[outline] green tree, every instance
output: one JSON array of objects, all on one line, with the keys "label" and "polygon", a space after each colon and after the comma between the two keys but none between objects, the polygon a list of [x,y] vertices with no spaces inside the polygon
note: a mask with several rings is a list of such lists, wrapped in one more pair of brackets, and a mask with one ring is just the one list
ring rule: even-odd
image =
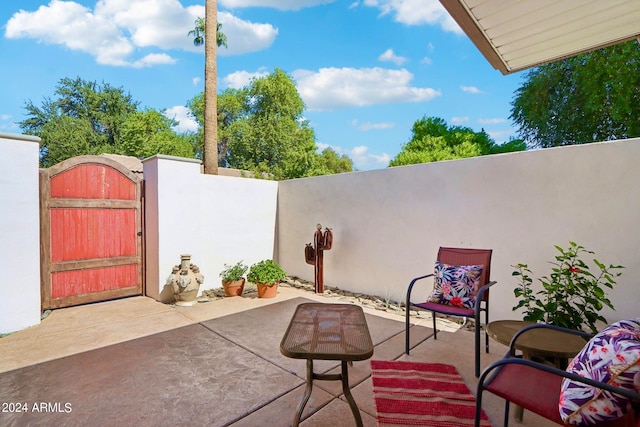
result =
[{"label": "green tree", "polygon": [[128,116],[137,110],[138,103],[133,100],[130,94],[124,92],[123,88],[115,88],[105,83],[101,85],[78,78],[74,79],[62,78],[55,90],[56,99],[45,98],[40,108],[31,101],[27,101],[25,107],[28,117],[19,124],[24,133],[41,136],[41,165],[47,167],[73,156],[84,154],[99,154],[103,152],[115,152],[115,148],[121,141],[122,125]]},{"label": "green tree", "polygon": [[315,163],[310,172],[309,175],[317,176],[324,175],[347,172],[353,171],[353,162],[347,155],[340,155],[334,150],[330,148],[325,148],[321,153],[316,156]]},{"label": "green tree", "polygon": [[[351,160],[346,156],[339,156],[331,150],[318,154],[314,131],[303,117],[304,104],[292,79],[283,70],[277,69],[271,75],[252,80],[248,86],[241,89],[227,89],[218,96],[218,120],[219,136],[218,143],[219,165],[253,171],[260,177],[263,173],[276,179],[286,179],[349,171],[353,169]],[[204,104],[202,95],[197,95],[187,105],[198,123],[202,125]],[[200,155],[203,145],[200,138],[195,147],[196,157]]]},{"label": "green tree", "polygon": [[170,119],[157,110],[149,109],[132,113],[122,125],[122,141],[117,148],[117,153],[143,158],[157,154],[161,154],[193,158],[193,148],[188,136],[176,134],[172,128],[178,124],[175,120]]},{"label": "green tree", "polygon": [[[245,108],[246,89],[238,89],[228,88],[217,96],[218,133],[218,166],[223,167],[230,167],[227,160],[229,137],[227,130],[232,123],[248,114]],[[204,91],[190,100],[186,106],[189,108],[191,117],[197,122],[199,126],[197,134],[194,139],[194,152],[196,158],[203,159],[204,155],[204,109],[205,105],[204,98]]]},{"label": "green tree", "polygon": [[522,141],[512,140],[505,144],[501,145],[495,143],[484,130],[475,133],[471,128],[459,126],[448,126],[445,120],[435,117],[423,117],[415,122],[412,128],[412,138],[402,149],[394,159],[392,159],[389,166],[397,166],[446,160],[465,158],[498,153],[523,150],[527,147]]},{"label": "green tree", "polygon": [[193,157],[192,143],[189,135],[177,135],[172,129],[177,123],[155,110],[138,111],[138,103],[121,88],[115,88],[105,83],[99,84],[79,79],[62,78],[55,90],[55,99],[45,98],[41,106],[37,106],[31,101],[26,102],[27,118],[19,124],[25,133],[41,137],[40,158],[41,166],[48,167],[74,156],[93,154],[112,153],[144,157],[160,153],[188,157]]},{"label": "green tree", "polygon": [[[200,18],[196,18],[195,23],[194,29],[189,31],[188,36],[192,36],[194,39],[194,45],[199,46],[204,45],[205,41],[205,30],[206,24],[204,18],[198,17]],[[222,24],[220,23],[216,23],[217,29],[216,38],[217,36],[217,45],[218,47],[222,46],[227,47],[227,36],[221,32]]]},{"label": "green tree", "polygon": [[273,74],[253,80],[247,88],[239,93],[244,96],[244,108],[245,116],[233,122],[226,130],[226,134],[229,138],[228,147],[229,151],[228,162],[233,167],[253,171],[259,174],[264,173],[270,174],[276,179],[286,179],[307,176],[313,165],[316,148],[314,131],[303,117],[304,104],[292,79],[282,70],[276,69]]},{"label": "green tree", "polygon": [[518,126],[520,135],[529,146],[542,148],[634,137],[640,136],[640,45],[634,40],[535,68],[527,73],[524,83],[515,92],[511,117]]}]

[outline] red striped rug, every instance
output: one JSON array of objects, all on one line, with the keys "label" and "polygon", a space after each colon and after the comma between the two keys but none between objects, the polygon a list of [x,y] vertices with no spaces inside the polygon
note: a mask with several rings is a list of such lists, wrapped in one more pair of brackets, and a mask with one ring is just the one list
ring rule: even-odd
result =
[{"label": "red striped rug", "polygon": [[[475,415],[475,399],[454,366],[435,363],[421,363],[401,361],[383,361],[371,360],[371,366],[374,396],[379,426],[419,426],[454,427],[473,426]],[[492,427],[483,410],[481,426]]]}]

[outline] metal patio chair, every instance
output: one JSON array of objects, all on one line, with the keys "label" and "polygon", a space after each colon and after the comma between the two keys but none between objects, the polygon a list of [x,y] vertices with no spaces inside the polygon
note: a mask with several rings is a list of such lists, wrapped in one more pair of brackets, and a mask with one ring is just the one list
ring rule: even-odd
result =
[{"label": "metal patio chair", "polygon": [[593,334],[546,324],[536,324],[522,329],[513,338],[509,349],[504,358],[495,362],[485,369],[479,379],[477,389],[475,426],[479,427],[482,404],[483,392],[487,391],[505,400],[504,427],[508,427],[510,403],[535,413],[544,418],[564,426],[571,425],[563,421],[560,414],[559,405],[562,383],[565,378],[601,390],[600,393],[605,390],[627,398],[632,402],[632,409],[620,418],[614,420],[602,421],[596,424],[589,424],[595,427],[640,427],[640,393],[581,376],[557,368],[543,360],[539,362],[515,356],[515,342],[530,329],[539,328],[550,328],[569,334],[574,334],[584,337],[586,341]]},{"label": "metal patio chair", "polygon": [[[409,285],[406,296],[405,352],[408,356],[410,349],[410,306],[418,307],[432,312],[434,336],[437,340],[436,313],[447,315],[474,319],[475,337],[475,377],[480,376],[480,348],[481,312],[485,312],[484,319],[485,325],[489,323],[489,288],[497,282],[490,280],[490,268],[492,249],[454,248],[440,247],[438,252],[437,261],[450,266],[459,266],[482,265],[482,270],[475,292],[475,303],[473,308],[466,308],[428,301],[417,303],[411,302],[411,295],[416,281],[435,276],[430,274],[414,278]],[[489,338],[485,330],[485,351],[489,353]]]}]

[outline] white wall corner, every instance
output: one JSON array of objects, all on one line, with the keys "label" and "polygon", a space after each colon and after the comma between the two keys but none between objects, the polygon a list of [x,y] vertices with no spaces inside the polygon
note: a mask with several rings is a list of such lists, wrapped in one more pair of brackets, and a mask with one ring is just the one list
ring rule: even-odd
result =
[{"label": "white wall corner", "polygon": [[0,282],[0,333],[8,333],[39,324],[41,315],[40,269],[39,170],[39,138],[32,136],[0,133],[0,235],[6,244],[0,246],[0,271],[18,273],[20,277],[18,282],[7,280]]}]

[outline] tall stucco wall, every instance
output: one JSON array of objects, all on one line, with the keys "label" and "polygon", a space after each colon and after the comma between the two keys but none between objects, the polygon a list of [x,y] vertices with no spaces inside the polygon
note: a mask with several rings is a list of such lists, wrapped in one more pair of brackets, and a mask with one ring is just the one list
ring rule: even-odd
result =
[{"label": "tall stucco wall", "polygon": [[[2,243],[0,247],[0,269],[5,275],[5,280],[0,281],[0,333],[8,333],[39,324],[41,303],[40,295],[39,184],[38,172],[39,158],[39,138],[23,135],[0,133],[0,235]],[[7,280],[8,277],[15,277],[15,280]]]},{"label": "tall stucco wall", "polygon": [[165,286],[166,279],[170,274],[174,265],[180,264],[180,254],[192,254],[192,262],[202,267],[202,251],[200,222],[201,218],[200,193],[200,160],[159,155],[143,160],[143,172],[145,183],[145,221],[146,295],[164,302],[174,301],[172,288]]},{"label": "tall stucco wall", "polygon": [[191,254],[193,263],[198,265],[205,279],[200,291],[222,286],[219,275],[225,264],[231,264],[241,260],[248,265],[274,256],[274,247],[278,182],[227,176],[200,174],[200,161],[160,155],[144,160],[145,197],[146,295],[164,302],[173,302],[173,292],[165,284],[173,266],[180,263],[180,254]]},{"label": "tall stucco wall", "polygon": [[209,289],[222,286],[219,274],[224,268],[224,264],[233,264],[242,260],[247,266],[264,259],[274,258],[274,247],[278,182],[272,181],[215,175],[201,175],[201,227],[203,262],[199,265],[205,277],[204,288]]},{"label": "tall stucco wall", "polygon": [[[403,300],[408,282],[414,277],[432,272],[438,246],[493,248],[492,279],[499,281],[491,295],[491,315],[493,319],[522,317],[511,310],[516,302],[513,292],[516,282],[512,276],[512,264],[527,263],[536,277],[549,274],[556,252],[554,245],[567,246],[569,241],[574,241],[596,252],[596,257],[603,262],[626,266],[616,288],[609,293],[617,312],[603,311],[608,320],[638,316],[640,264],[640,241],[635,230],[640,219],[640,139],[523,152],[280,182],[278,201],[278,258],[287,272],[312,281],[314,269],[303,261],[304,243],[311,242],[316,222],[334,229],[333,249],[324,253],[324,285]],[[433,281],[414,291],[416,301],[430,290]]]}]

